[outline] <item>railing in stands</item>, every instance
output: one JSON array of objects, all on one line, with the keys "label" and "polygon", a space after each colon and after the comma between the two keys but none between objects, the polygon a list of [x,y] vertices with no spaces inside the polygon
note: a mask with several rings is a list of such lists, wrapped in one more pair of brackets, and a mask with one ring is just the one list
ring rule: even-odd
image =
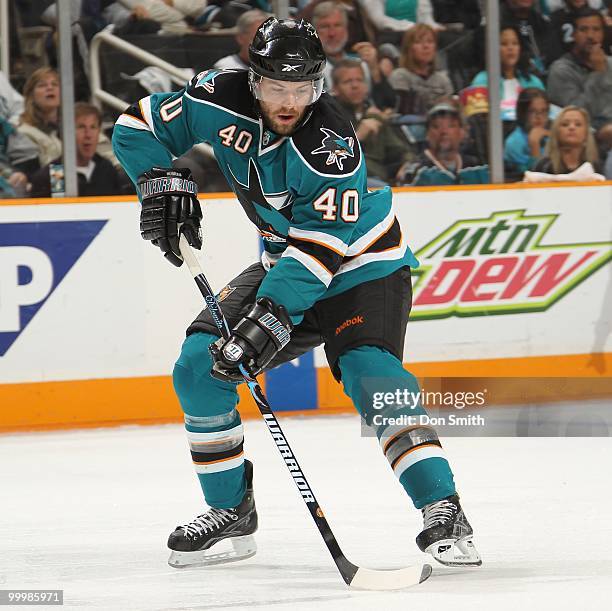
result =
[{"label": "railing in stands", "polygon": [[104,103],[118,110],[125,110],[126,102],[103,89],[100,68],[99,48],[103,44],[108,44],[142,61],[148,65],[158,67],[168,74],[170,79],[175,83],[182,86],[194,75],[191,69],[179,68],[140,48],[126,41],[112,33],[113,26],[109,26],[93,37],[90,47],[90,83],[93,102],[99,106]]},{"label": "railing in stands", "polygon": [[[99,54],[99,48],[103,43],[108,44],[127,53],[151,66],[155,66],[167,72],[171,80],[178,85],[182,86],[193,77],[193,71],[189,69],[179,68],[140,48],[112,34],[113,26],[111,25],[98,33],[93,37],[90,47],[90,84],[93,103],[99,106],[104,103],[122,112],[126,107],[126,101],[102,89]],[[214,158],[214,153],[212,147],[204,142],[193,147],[209,158]]]}]

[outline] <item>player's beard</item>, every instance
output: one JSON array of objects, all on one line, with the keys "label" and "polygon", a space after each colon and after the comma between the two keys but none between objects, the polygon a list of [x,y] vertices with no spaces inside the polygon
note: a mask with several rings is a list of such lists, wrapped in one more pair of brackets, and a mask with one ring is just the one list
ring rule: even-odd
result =
[{"label": "player's beard", "polygon": [[[266,127],[275,133],[281,136],[289,136],[293,134],[300,124],[301,124],[308,107],[303,107],[300,109],[286,109],[282,107],[278,109],[273,109],[264,102],[260,101],[259,104],[261,116]],[[283,120],[284,115],[287,119]]]}]

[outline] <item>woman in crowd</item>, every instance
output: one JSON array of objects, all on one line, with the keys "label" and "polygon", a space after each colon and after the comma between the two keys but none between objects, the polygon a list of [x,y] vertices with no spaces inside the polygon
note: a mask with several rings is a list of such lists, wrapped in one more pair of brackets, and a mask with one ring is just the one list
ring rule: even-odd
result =
[{"label": "woman in crowd", "polygon": [[578,169],[584,162],[589,162],[599,174],[601,170],[596,143],[591,130],[589,115],[585,109],[575,106],[564,107],[554,121],[550,133],[550,137],[546,147],[546,156],[539,161],[534,167],[534,171],[550,174],[566,174]]},{"label": "woman in crowd", "polygon": [[[501,77],[500,88],[502,121],[514,121],[516,117],[516,105],[519,93],[522,89],[531,88],[546,90],[541,80],[529,70],[529,58],[522,48],[518,30],[512,26],[502,26],[500,33],[500,45]],[[488,76],[486,71],[482,71],[474,77],[471,87],[488,87]]]},{"label": "woman in crowd", "polygon": [[40,166],[44,166],[62,154],[62,146],[58,132],[60,101],[60,87],[58,74],[53,68],[43,67],[34,71],[24,86],[24,111],[21,116],[18,131],[29,138],[38,148]]},{"label": "woman in crowd", "polygon": [[544,154],[545,146],[549,133],[549,103],[545,92],[535,88],[528,88],[521,91],[518,97],[516,108],[517,126],[506,139],[504,147],[504,159],[507,171],[511,174],[516,174],[521,177],[526,170],[531,170],[535,164]]},{"label": "woman in crowd", "polygon": [[398,113],[405,114],[425,115],[435,104],[437,100],[451,96],[453,92],[453,86],[446,72],[436,69],[437,37],[436,33],[431,26],[424,24],[417,24],[408,30],[403,37],[399,67],[390,74],[389,82],[398,95],[399,100]]}]

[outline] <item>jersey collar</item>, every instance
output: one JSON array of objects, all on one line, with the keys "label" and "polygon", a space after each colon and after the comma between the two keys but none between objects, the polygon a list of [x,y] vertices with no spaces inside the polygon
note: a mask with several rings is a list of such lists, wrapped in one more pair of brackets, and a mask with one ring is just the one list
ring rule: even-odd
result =
[{"label": "jersey collar", "polygon": [[260,116],[259,121],[259,135],[258,156],[264,155],[270,151],[275,149],[281,145],[286,140],[286,136],[281,136],[275,133],[266,127],[263,122],[263,120]]}]

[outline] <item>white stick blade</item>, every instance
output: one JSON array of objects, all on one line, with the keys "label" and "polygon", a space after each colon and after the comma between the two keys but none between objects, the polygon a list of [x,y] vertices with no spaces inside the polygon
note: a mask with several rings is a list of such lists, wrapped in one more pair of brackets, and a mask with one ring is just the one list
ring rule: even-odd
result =
[{"label": "white stick blade", "polygon": [[351,581],[350,586],[354,588],[368,590],[394,590],[408,588],[419,584],[426,580],[432,573],[432,567],[427,564],[393,570],[374,570],[360,567]]}]

